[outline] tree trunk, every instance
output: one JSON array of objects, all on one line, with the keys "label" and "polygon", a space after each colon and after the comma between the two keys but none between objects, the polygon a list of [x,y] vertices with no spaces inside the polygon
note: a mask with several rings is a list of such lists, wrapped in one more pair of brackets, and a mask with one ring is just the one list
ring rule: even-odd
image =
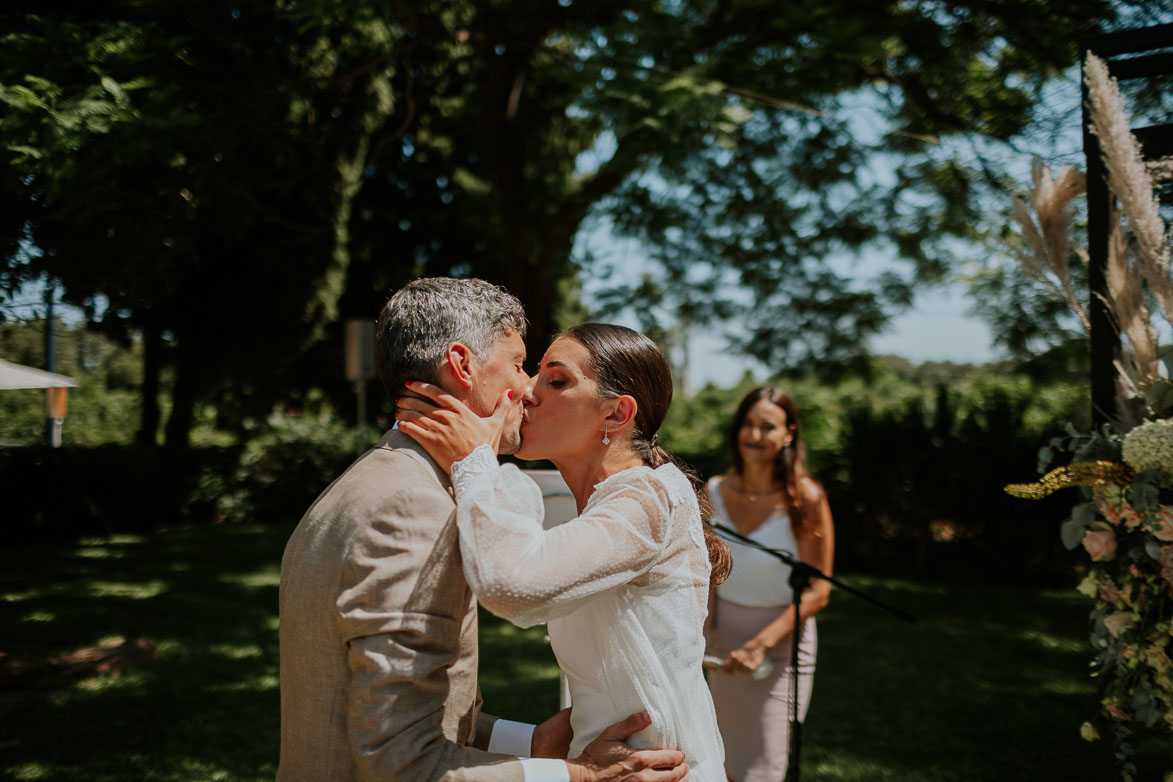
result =
[{"label": "tree trunk", "polygon": [[[542,188],[541,181],[527,176],[526,165],[533,160],[532,130],[541,124],[527,113],[526,91],[533,67],[532,57],[552,19],[537,19],[529,33],[534,47],[515,45],[524,36],[511,29],[510,35],[493,28],[481,46],[480,54],[486,64],[482,103],[485,150],[492,163],[493,194],[500,217],[504,285],[524,303],[530,327],[526,338],[527,354],[532,365],[545,350],[555,329],[554,314],[560,305],[558,283],[568,272],[574,236],[594,203],[615,189],[638,164],[640,144],[649,132],[642,125],[622,139],[615,155],[592,176],[567,192],[531,192],[530,187]],[[504,52],[493,48],[495,42],[502,42]],[[559,199],[558,203],[550,203],[551,196]]]},{"label": "tree trunk", "polygon": [[181,351],[176,370],[176,375],[172,392],[172,410],[166,426],[165,437],[165,446],[171,450],[183,450],[188,447],[190,431],[194,420],[194,409],[197,397],[196,376],[197,363],[184,356]]},{"label": "tree trunk", "polygon": [[150,447],[157,445],[157,436],[160,420],[159,397],[159,389],[163,347],[161,331],[152,319],[143,330],[143,374],[141,388],[141,405],[140,428],[135,437],[136,445]]},{"label": "tree trunk", "polygon": [[486,147],[491,152],[494,193],[500,219],[503,281],[508,290],[520,299],[525,306],[529,327],[526,339],[527,355],[531,363],[545,351],[550,329],[550,304],[541,269],[536,266],[532,252],[533,238],[531,231],[526,177],[524,171],[526,157],[527,137],[525,124],[519,121],[521,95],[527,75],[528,53],[511,49],[499,56],[486,52],[488,65],[483,93],[483,112]]}]

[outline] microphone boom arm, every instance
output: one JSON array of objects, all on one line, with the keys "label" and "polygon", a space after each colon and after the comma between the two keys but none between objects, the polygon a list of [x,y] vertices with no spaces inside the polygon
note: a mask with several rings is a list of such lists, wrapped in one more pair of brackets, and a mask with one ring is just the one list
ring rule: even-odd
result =
[{"label": "microphone boom arm", "polygon": [[821,579],[906,621],[912,623],[916,621],[915,617],[902,610],[886,604],[822,572],[813,566],[797,558],[793,553],[780,549],[769,548],[731,528],[720,524],[712,524],[713,529],[727,540],[732,540],[767,553],[782,561],[793,569],[798,569],[804,572],[808,578],[816,578]]}]

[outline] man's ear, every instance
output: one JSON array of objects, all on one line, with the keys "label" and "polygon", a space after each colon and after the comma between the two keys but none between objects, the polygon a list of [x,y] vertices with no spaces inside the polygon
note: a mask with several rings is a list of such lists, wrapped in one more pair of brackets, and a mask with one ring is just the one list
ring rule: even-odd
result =
[{"label": "man's ear", "polygon": [[611,431],[617,431],[623,429],[629,422],[633,422],[638,412],[638,404],[632,395],[624,395],[608,401],[612,404],[612,409],[603,422],[604,426],[609,427]]},{"label": "man's ear", "polygon": [[461,387],[467,389],[473,385],[473,367],[474,357],[472,351],[462,343],[454,342],[449,345],[445,354],[443,367],[448,370],[455,382]]}]

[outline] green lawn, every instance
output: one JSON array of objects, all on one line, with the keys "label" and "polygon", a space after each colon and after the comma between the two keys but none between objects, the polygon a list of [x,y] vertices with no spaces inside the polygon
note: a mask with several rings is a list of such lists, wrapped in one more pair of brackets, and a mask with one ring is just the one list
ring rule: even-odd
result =
[{"label": "green lawn", "polygon": [[[51,656],[114,638],[147,636],[158,641],[159,660],[122,676],[50,681],[53,698],[24,708],[0,722],[0,779],[123,782],[130,780],[270,780],[275,773],[278,741],[277,606],[279,560],[290,526],[226,526],[172,530],[145,537],[123,536],[66,546],[17,548],[0,552],[0,651]],[[820,619],[819,669],[805,736],[803,779],[814,781],[1108,780],[1112,776],[1106,747],[1080,741],[1077,728],[1095,709],[1094,689],[1087,675],[1084,599],[1070,591],[940,585],[848,576],[849,582],[920,617],[911,626],[840,592]],[[504,716],[535,721],[557,708],[558,672],[540,629],[521,631],[487,617],[482,638],[482,683],[488,709]],[[1150,751],[1140,779],[1162,780],[1158,767],[1173,768],[1173,752],[1164,746]]]}]

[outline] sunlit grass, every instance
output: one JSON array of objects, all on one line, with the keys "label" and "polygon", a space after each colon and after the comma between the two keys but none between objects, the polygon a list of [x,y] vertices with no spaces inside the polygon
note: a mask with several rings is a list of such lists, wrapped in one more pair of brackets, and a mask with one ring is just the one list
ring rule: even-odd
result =
[{"label": "sunlit grass", "polygon": [[50,778],[50,772],[44,765],[37,763],[26,763],[11,767],[7,771],[13,780],[44,780]]},{"label": "sunlit grass", "polygon": [[264,654],[261,647],[257,645],[243,645],[213,644],[208,647],[209,653],[231,659],[243,659],[256,657],[260,657]]},{"label": "sunlit grass", "polygon": [[34,611],[22,617],[22,621],[27,622],[50,622],[55,620],[56,616],[54,613],[46,611]]},{"label": "sunlit grass", "polygon": [[155,580],[143,583],[137,583],[102,581],[90,581],[86,583],[87,596],[96,598],[109,597],[143,600],[156,597],[165,592],[168,588],[166,582],[159,580]]},{"label": "sunlit grass", "polygon": [[121,558],[126,556],[126,552],[114,548],[102,547],[95,545],[90,546],[77,549],[73,555],[80,558],[102,559],[115,558]]},{"label": "sunlit grass", "polygon": [[[118,638],[151,637],[157,644],[158,660],[117,677],[102,675],[80,680],[57,678],[43,684],[53,699],[26,707],[0,723],[0,779],[187,782],[191,780],[271,780],[276,772],[279,726],[277,591],[280,559],[290,526],[178,528],[150,536],[120,536],[66,545],[0,551],[0,650],[49,657]],[[803,779],[809,782],[949,782],[1079,780],[1104,782],[1112,777],[1106,744],[1087,744],[1078,736],[1079,723],[1095,714],[1097,695],[1087,665],[1085,599],[1071,591],[1019,589],[846,575],[848,583],[917,616],[917,624],[907,624],[840,591],[819,619],[819,667],[804,736]],[[481,683],[487,711],[510,718],[537,722],[558,708],[559,673],[542,627],[521,630],[481,613]],[[1150,753],[1145,779],[1162,779],[1154,769],[1173,760],[1159,751]]]},{"label": "sunlit grass", "polygon": [[242,574],[228,574],[220,576],[219,580],[224,583],[241,587],[251,588],[280,586],[280,569],[278,565],[258,572]]}]

